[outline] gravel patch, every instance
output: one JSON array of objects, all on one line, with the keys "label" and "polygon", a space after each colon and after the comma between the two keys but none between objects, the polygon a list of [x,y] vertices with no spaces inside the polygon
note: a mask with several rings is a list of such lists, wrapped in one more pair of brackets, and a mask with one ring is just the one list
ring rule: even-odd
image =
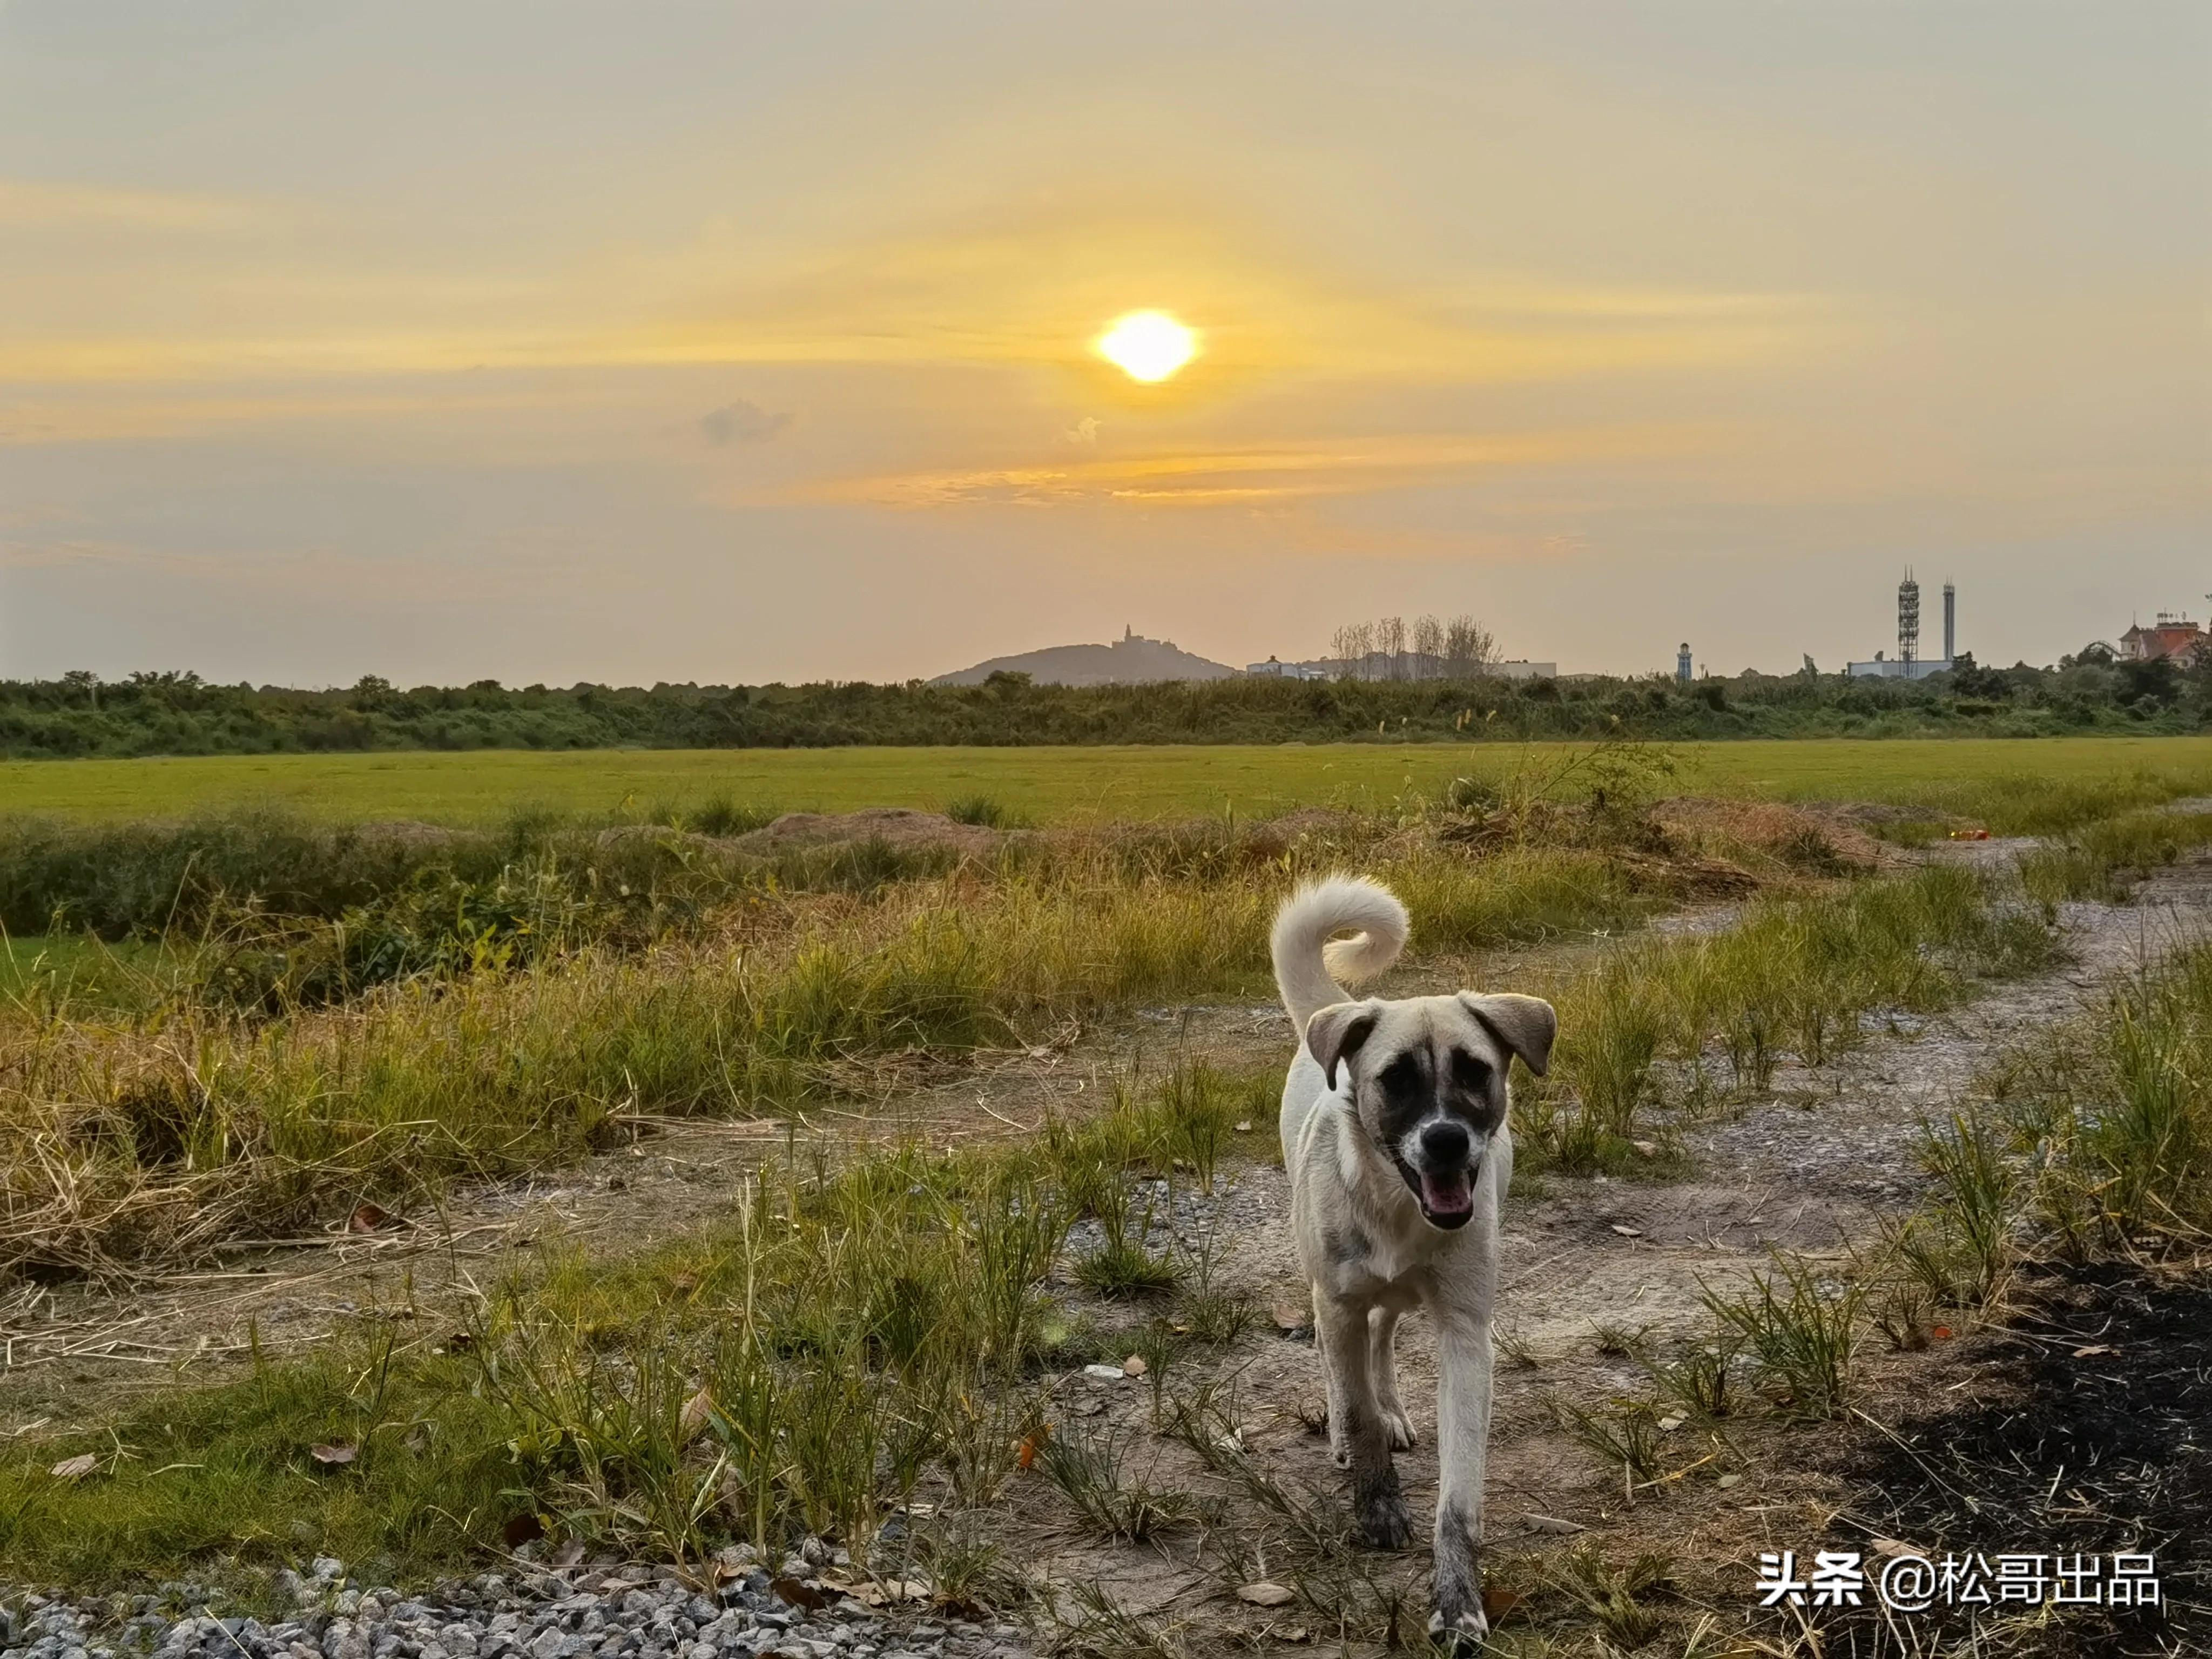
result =
[{"label": "gravel patch", "polygon": [[488,1573],[413,1597],[389,1587],[360,1587],[336,1559],[317,1559],[306,1576],[285,1569],[276,1576],[276,1595],[286,1610],[266,1620],[226,1612],[224,1602],[188,1583],[164,1583],[157,1594],[71,1601],[33,1595],[0,1612],[0,1659],[1029,1659],[1034,1649],[1016,1626],[945,1618],[889,1617],[835,1574],[835,1553],[811,1540],[805,1554],[789,1558],[775,1574],[743,1549],[724,1553],[711,1595],[656,1570],[636,1565]]}]

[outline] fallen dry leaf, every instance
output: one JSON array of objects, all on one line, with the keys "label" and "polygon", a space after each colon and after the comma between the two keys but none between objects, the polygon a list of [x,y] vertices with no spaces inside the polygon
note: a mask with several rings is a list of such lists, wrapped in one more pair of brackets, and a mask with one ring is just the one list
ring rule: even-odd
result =
[{"label": "fallen dry leaf", "polygon": [[679,1438],[686,1443],[697,1437],[708,1426],[714,1402],[709,1392],[703,1387],[685,1401],[679,1416]]},{"label": "fallen dry leaf", "polygon": [[1273,1304],[1272,1310],[1273,1320],[1279,1329],[1286,1334],[1297,1332],[1307,1328],[1310,1321],[1310,1310],[1286,1302],[1279,1302]]},{"label": "fallen dry leaf", "polygon": [[1523,1598],[1520,1593],[1499,1587],[1486,1587],[1482,1592],[1481,1600],[1485,1615],[1494,1626],[1521,1603]]},{"label": "fallen dry leaf", "polygon": [[2083,1346],[2073,1351],[2072,1358],[2081,1358],[2112,1354],[2117,1350],[2111,1345],[2095,1344]]},{"label": "fallen dry leaf", "polygon": [[1895,1539],[1876,1534],[1869,1540],[1869,1553],[1880,1558],[1890,1558],[1919,1553],[1913,1546]]},{"label": "fallen dry leaf", "polygon": [[1931,1334],[1936,1340],[1948,1340],[1953,1337],[1954,1334],[1953,1328],[1948,1326],[1938,1325],[1932,1328]]},{"label": "fallen dry leaf", "polygon": [[1639,1237],[1643,1236],[1643,1230],[1628,1224],[1616,1223],[1611,1224],[1610,1230],[1616,1234],[1625,1237]]},{"label": "fallen dry leaf", "polygon": [[373,1202],[363,1200],[356,1205],[348,1218],[348,1231],[356,1233],[370,1233],[392,1224],[393,1218],[389,1212]]},{"label": "fallen dry leaf", "polygon": [[1717,1486],[1723,1490],[1728,1490],[1741,1483],[1742,1477],[1741,1474],[1733,1472],[1722,1474],[1717,1478]]},{"label": "fallen dry leaf", "polygon": [[1263,1580],[1244,1584],[1235,1592],[1239,1599],[1249,1604],[1264,1607],[1286,1605],[1296,1600],[1295,1592],[1285,1586],[1270,1581]]},{"label": "fallen dry leaf", "polygon": [[1024,1470],[1031,1469],[1044,1442],[1048,1437],[1048,1429],[1040,1428],[1024,1438],[1020,1443],[1017,1456],[1018,1467]]},{"label": "fallen dry leaf", "polygon": [[1310,1633],[1307,1628],[1302,1626],[1294,1627],[1280,1633],[1279,1639],[1287,1644],[1304,1644],[1311,1639]]},{"label": "fallen dry leaf", "polygon": [[97,1468],[99,1460],[95,1454],[87,1453],[70,1457],[51,1467],[50,1474],[56,1478],[67,1480],[79,1480],[91,1474]]},{"label": "fallen dry leaf", "polygon": [[1249,1133],[1253,1127],[1252,1121],[1249,1119],[1237,1121],[1233,1127],[1237,1133]]},{"label": "fallen dry leaf", "polygon": [[1680,1427],[1686,1419],[1680,1413],[1671,1413],[1658,1419],[1656,1426],[1662,1431],[1670,1432]]},{"label": "fallen dry leaf", "polygon": [[770,1589],[776,1596],[788,1605],[802,1607],[809,1611],[818,1611],[828,1605],[828,1598],[817,1589],[794,1577],[781,1577],[771,1581]]},{"label": "fallen dry leaf", "polygon": [[318,1462],[328,1467],[341,1467],[351,1464],[358,1455],[358,1448],[348,1443],[331,1443],[312,1445],[310,1454]]},{"label": "fallen dry leaf", "polygon": [[1149,1369],[1148,1364],[1141,1356],[1132,1354],[1124,1360],[1121,1369],[1125,1375],[1133,1377],[1145,1376]]},{"label": "fallen dry leaf", "polygon": [[1656,1158],[1660,1155],[1660,1147],[1656,1142],[1646,1140],[1632,1140],[1630,1145],[1640,1156],[1648,1159]]},{"label": "fallen dry leaf", "polygon": [[1559,1535],[1567,1535],[1578,1533],[1587,1529],[1584,1524],[1568,1520],[1531,1512],[1524,1515],[1524,1523],[1530,1530]]}]

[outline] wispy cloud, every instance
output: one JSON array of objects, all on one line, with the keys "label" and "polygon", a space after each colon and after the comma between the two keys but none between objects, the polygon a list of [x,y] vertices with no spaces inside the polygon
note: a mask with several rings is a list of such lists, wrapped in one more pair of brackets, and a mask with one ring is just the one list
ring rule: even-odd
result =
[{"label": "wispy cloud", "polygon": [[701,417],[696,424],[708,444],[718,447],[737,443],[753,443],[769,441],[789,426],[794,416],[789,411],[772,412],[741,398],[714,410]]}]

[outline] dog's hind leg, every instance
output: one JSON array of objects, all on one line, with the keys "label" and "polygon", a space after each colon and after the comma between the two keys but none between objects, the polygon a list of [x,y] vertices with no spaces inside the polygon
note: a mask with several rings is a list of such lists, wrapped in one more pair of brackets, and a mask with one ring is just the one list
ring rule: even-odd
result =
[{"label": "dog's hind leg", "polygon": [[1390,1444],[1395,1450],[1410,1450],[1417,1443],[1417,1437],[1398,1394],[1395,1348],[1395,1334],[1401,1316],[1398,1309],[1379,1304],[1370,1314],[1370,1369],[1379,1411]]},{"label": "dog's hind leg", "polygon": [[1431,1636],[1450,1650],[1478,1652],[1489,1628],[1482,1604],[1480,1562],[1488,1433],[1492,1410],[1492,1347],[1487,1320],[1470,1307],[1441,1304],[1434,1307],[1438,1338],[1439,1379],[1438,1441],[1439,1494],[1434,1535],[1434,1610],[1429,1626]]},{"label": "dog's hind leg", "polygon": [[1352,1474],[1353,1516],[1369,1545],[1382,1548],[1402,1548],[1410,1535],[1410,1524],[1393,1461],[1390,1438],[1376,1395],[1371,1363],[1369,1310],[1363,1304],[1321,1297],[1316,1298],[1316,1333],[1331,1376],[1331,1444],[1342,1447]]}]

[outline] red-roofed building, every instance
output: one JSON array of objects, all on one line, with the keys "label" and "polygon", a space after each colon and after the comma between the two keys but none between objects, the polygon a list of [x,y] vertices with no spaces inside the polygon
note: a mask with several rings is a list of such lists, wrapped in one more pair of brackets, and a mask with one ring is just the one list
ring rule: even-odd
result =
[{"label": "red-roofed building", "polygon": [[2121,656],[2125,659],[2148,661],[2167,658],[2184,658],[2194,653],[2205,641],[2206,635],[2202,624],[2161,611],[2153,626],[2132,625],[2120,638]]}]

